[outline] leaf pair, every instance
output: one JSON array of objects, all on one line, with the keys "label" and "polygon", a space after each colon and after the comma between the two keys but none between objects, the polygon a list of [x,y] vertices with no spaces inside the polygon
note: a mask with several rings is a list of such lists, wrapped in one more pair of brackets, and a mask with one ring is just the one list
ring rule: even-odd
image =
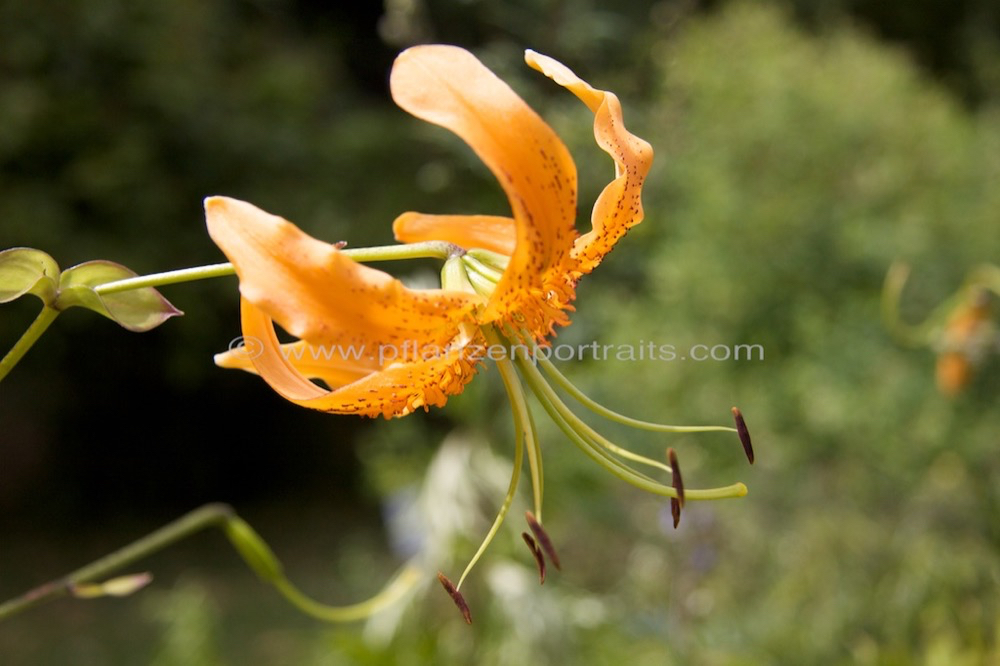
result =
[{"label": "leaf pair", "polygon": [[51,256],[40,250],[29,248],[14,248],[0,252],[0,304],[15,300],[26,294],[32,294],[41,299],[46,306],[61,311],[76,306],[92,310],[114,321],[126,329],[136,332],[143,332],[153,329],[168,319],[182,314],[153,287],[144,287],[120,291],[100,290],[101,285],[136,277],[136,273],[119,264],[104,260],[89,261],[60,272],[59,266]]}]

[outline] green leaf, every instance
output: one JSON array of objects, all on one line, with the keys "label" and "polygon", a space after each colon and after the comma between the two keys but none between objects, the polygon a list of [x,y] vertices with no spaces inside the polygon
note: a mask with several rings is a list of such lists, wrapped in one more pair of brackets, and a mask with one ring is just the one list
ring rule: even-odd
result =
[{"label": "green leaf", "polygon": [[56,301],[59,270],[57,263],[51,256],[40,250],[29,248],[14,248],[0,252],[0,303],[10,302],[28,293],[36,295],[47,305],[52,305]]},{"label": "green leaf", "polygon": [[148,287],[98,295],[94,287],[116,281],[136,277],[136,273],[119,264],[101,259],[83,263],[68,269],[62,273],[59,284],[59,293],[54,306],[61,311],[74,306],[85,307],[113,320],[128,330],[139,332],[151,330],[171,317],[183,314],[153,288]]}]

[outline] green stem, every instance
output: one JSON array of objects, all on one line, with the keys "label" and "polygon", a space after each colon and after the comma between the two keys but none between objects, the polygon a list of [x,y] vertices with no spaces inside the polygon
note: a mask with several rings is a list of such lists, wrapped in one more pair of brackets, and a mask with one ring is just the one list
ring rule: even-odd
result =
[{"label": "green stem", "polygon": [[364,619],[400,600],[414,588],[423,577],[423,571],[415,564],[407,563],[399,571],[379,593],[363,602],[346,606],[330,606],[316,601],[305,595],[284,578],[272,582],[285,599],[302,612],[316,619],[328,622],[350,622]]},{"label": "green stem", "polygon": [[402,597],[419,582],[422,573],[416,565],[409,563],[375,596],[363,602],[347,606],[329,606],[311,599],[298,590],[281,572],[281,566],[262,539],[226,503],[207,504],[121,549],[105,556],[59,579],[51,581],[0,605],[0,621],[37,605],[63,597],[70,593],[79,585],[105,578],[121,568],[147,557],[205,528],[220,527],[248,565],[256,571],[261,579],[274,585],[287,600],[304,613],[321,620],[339,622],[363,619]]},{"label": "green stem", "polygon": [[97,294],[101,295],[148,287],[155,287],[236,274],[232,263],[221,263],[212,265],[181,269],[115,281],[96,286],[94,290]]},{"label": "green stem", "polygon": [[0,381],[6,376],[40,337],[59,314],[59,310],[45,305],[33,322],[9,352],[0,361]]},{"label": "green stem", "polygon": [[368,248],[351,248],[340,250],[343,254],[358,262],[370,262],[428,258],[445,260],[455,256],[461,256],[465,251],[455,244],[443,241],[427,241],[418,243],[379,246]]},{"label": "green stem", "polygon": [[[234,275],[236,270],[231,262],[170,271],[120,280],[100,285],[94,288],[95,292],[102,295],[146,287],[156,287],[205,279]],[[462,254],[463,250],[454,244],[441,241],[427,241],[429,242],[340,250],[343,254],[359,262],[370,262],[424,258],[445,259]]]},{"label": "green stem", "polygon": [[223,504],[209,504],[192,512],[123,548],[107,555],[59,579],[44,584],[19,597],[0,604],[0,621],[32,607],[67,595],[75,585],[94,581],[108,576],[121,568],[150,555],[204,528],[222,524],[235,515],[231,507]]}]

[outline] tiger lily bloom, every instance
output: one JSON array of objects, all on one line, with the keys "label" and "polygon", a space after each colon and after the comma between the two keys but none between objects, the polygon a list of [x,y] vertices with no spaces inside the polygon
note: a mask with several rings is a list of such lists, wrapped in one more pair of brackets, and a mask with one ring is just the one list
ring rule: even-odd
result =
[{"label": "tiger lily bloom", "polygon": [[[747,490],[742,484],[708,490],[683,489],[677,466],[640,456],[609,441],[575,416],[543,374],[588,409],[638,428],[666,431],[736,430],[732,428],[661,426],[622,417],[583,396],[541,353],[557,326],[567,326],[578,279],[593,270],[628,230],[643,219],[640,193],[653,158],[651,146],[625,129],[620,102],[613,93],[594,89],[559,62],[528,50],[525,62],[577,96],[594,114],[595,141],[614,159],[615,175],[594,204],[590,229],[581,235],[576,229],[577,173],[569,151],[551,128],[510,88],[467,51],[453,46],[430,45],[411,48],[397,58],[389,81],[395,102],[414,116],[452,131],[470,146],[495,176],[510,202],[512,216],[403,214],[392,225],[400,247],[350,250],[312,238],[291,223],[244,202],[215,196],[205,201],[209,235],[232,262],[240,281],[242,331],[247,345],[215,357],[220,366],[255,371],[281,396],[304,407],[335,413],[399,418],[417,409],[443,406],[451,395],[459,394],[485,359],[495,360],[512,404],[517,433],[513,476],[497,520],[469,568],[475,563],[499,527],[512,502],[523,458],[527,454],[534,494],[534,514],[528,520],[534,536],[524,535],[537,560],[559,562],[541,524],[542,492],[541,457],[522,379],[569,438],[595,461],[635,486],[671,498],[678,510],[684,500],[742,496]],[[444,260],[441,289],[410,289],[391,275],[360,263],[384,259],[430,257]],[[671,483],[663,483],[634,469],[634,462],[671,474]],[[274,321],[299,341],[282,345],[275,336]],[[749,453],[749,437],[741,425],[740,437]],[[458,587],[441,580],[450,593],[458,594]]]}]

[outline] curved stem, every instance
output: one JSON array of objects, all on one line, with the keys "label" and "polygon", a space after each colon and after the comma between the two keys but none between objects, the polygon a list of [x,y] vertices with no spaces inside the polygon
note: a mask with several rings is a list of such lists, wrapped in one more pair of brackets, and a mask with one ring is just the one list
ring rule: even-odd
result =
[{"label": "curved stem", "polygon": [[6,376],[40,337],[59,314],[59,310],[46,305],[22,336],[0,362],[0,381]]},{"label": "curved stem", "polygon": [[346,606],[329,606],[311,599],[298,590],[282,573],[280,564],[260,537],[235,512],[229,505],[216,503],[203,506],[152,533],[65,576],[42,585],[19,597],[0,604],[0,621],[34,606],[65,596],[81,584],[104,578],[122,568],[151,555],[205,528],[218,527],[224,530],[235,548],[261,579],[272,584],[287,600],[304,613],[321,620],[337,622],[358,620],[367,617],[400,598],[416,585],[420,576],[420,569],[411,563],[406,564],[378,594],[364,602]]},{"label": "curved stem", "polygon": [[196,510],[119,550],[111,553],[61,578],[44,584],[19,597],[0,604],[0,620],[4,619],[29,608],[65,596],[77,584],[91,582],[108,576],[121,568],[150,555],[204,528],[222,524],[235,514],[230,506],[222,504],[209,504]]},{"label": "curved stem", "polygon": [[274,581],[274,585],[285,598],[302,612],[316,619],[329,622],[345,622],[362,620],[398,601],[413,589],[420,581],[422,572],[420,568],[412,563],[406,563],[379,593],[363,602],[346,606],[331,606],[315,601],[301,592],[288,579],[282,578]]}]

